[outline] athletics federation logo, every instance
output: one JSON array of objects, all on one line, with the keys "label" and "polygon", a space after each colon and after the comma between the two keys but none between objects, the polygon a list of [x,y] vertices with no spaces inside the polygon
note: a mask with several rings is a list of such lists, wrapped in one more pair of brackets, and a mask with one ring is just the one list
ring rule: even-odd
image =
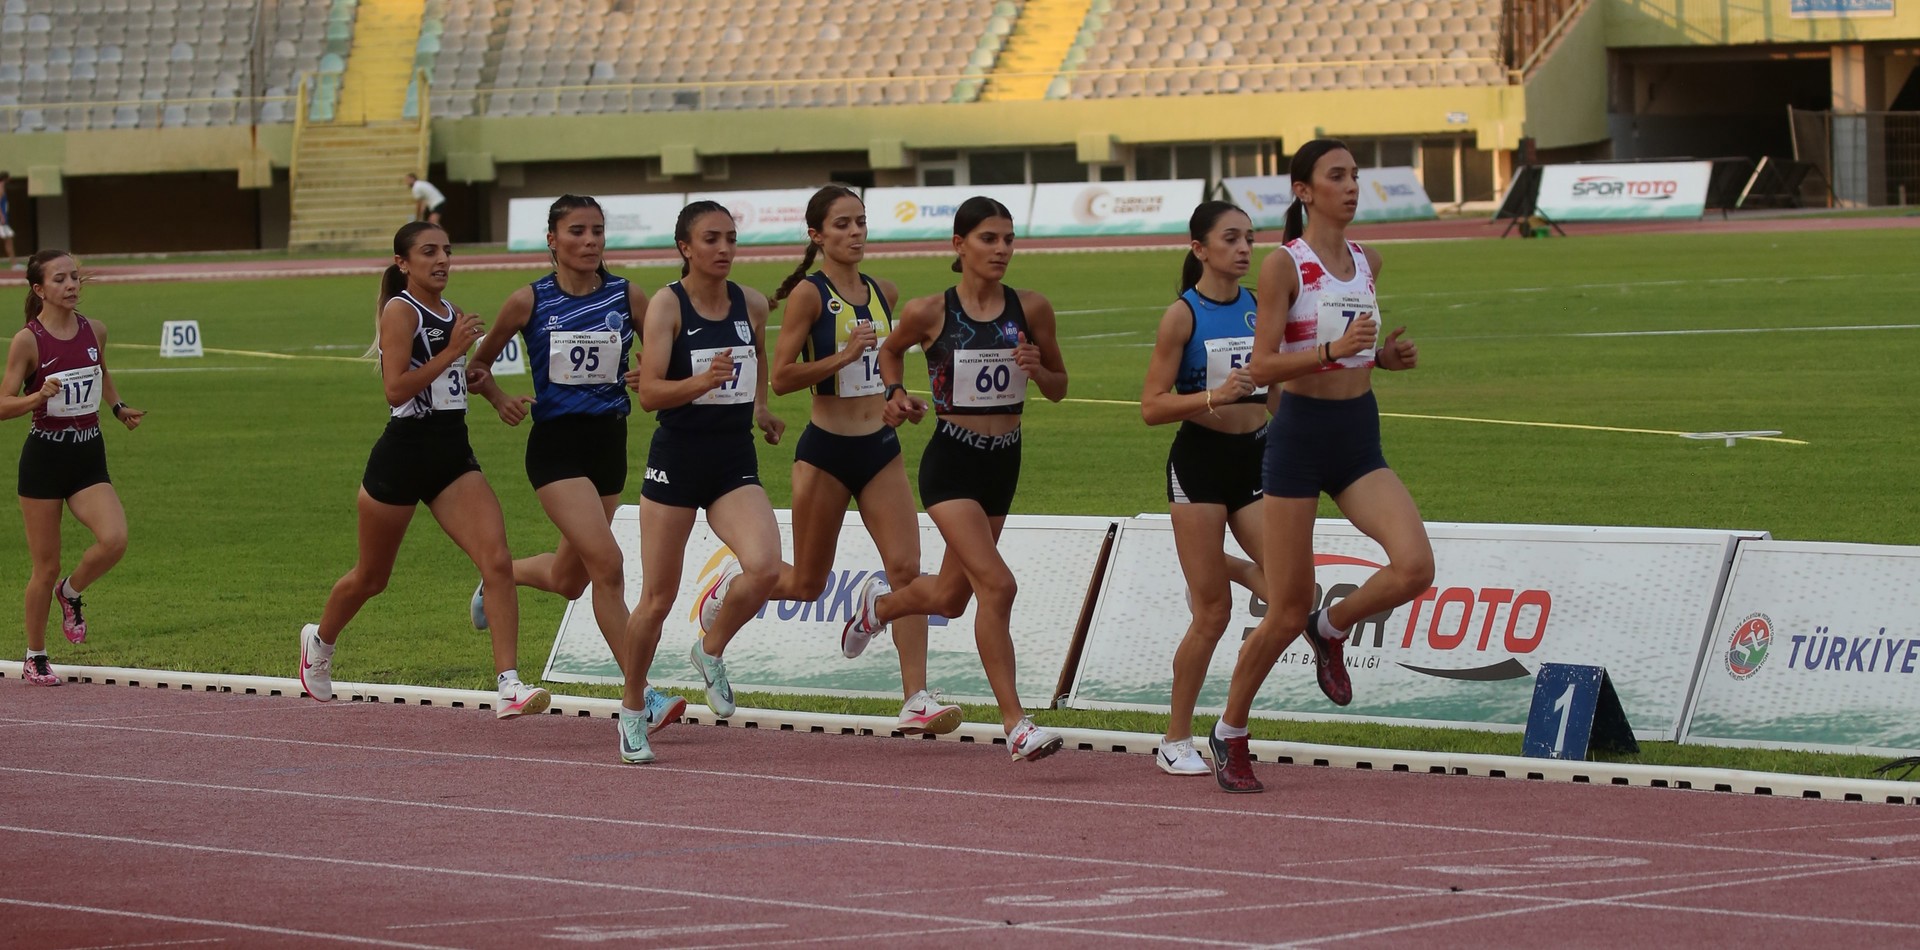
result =
[{"label": "athletics federation logo", "polygon": [[1765,662],[1773,636],[1770,618],[1760,613],[1753,613],[1744,618],[1733,631],[1726,656],[1726,664],[1729,672],[1735,680],[1745,680],[1753,676]]}]

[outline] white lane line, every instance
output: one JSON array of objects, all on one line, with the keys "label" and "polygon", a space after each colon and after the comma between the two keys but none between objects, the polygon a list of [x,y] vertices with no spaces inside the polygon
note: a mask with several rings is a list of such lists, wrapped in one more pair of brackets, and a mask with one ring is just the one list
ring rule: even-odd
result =
[{"label": "white lane line", "polygon": [[1920,841],[1920,834],[1905,834],[1888,836],[1849,838],[1836,838],[1832,840],[1850,843],[1888,845]]},{"label": "white lane line", "polygon": [[62,950],[130,950],[136,948],[189,945],[224,942],[226,938],[205,938],[197,939],[156,941],[91,946],[72,948],[62,948]]},{"label": "white lane line", "polygon": [[528,916],[503,917],[410,924],[390,925],[388,930],[436,928],[498,923],[552,920],[563,919],[567,920],[590,917],[653,913],[688,910],[687,904],[663,907],[630,908],[622,910],[598,912],[583,912]]},{"label": "white lane line", "polygon": [[1696,833],[1695,837],[1712,837],[1754,834],[1769,834],[1780,832],[1834,828],[1858,828],[1866,825],[1881,824],[1906,824],[1920,821],[1918,817],[1901,817],[1859,822],[1832,822],[1787,826],[1736,829],[1724,831]]},{"label": "white lane line", "polygon": [[[684,899],[706,899],[810,912],[825,910],[867,917],[901,918],[923,922],[977,926],[1005,926],[1000,922],[918,912],[835,905],[815,900],[785,900],[715,892],[652,887],[624,883],[358,859],[341,858],[193,844],[181,842],[0,824],[0,830],[36,836],[50,836],[113,844],[128,844],[199,853],[290,861],[357,868],[443,875],[453,877],[577,887],[633,893],[666,895]],[[1032,928],[1045,931],[1212,945],[1216,940],[1069,928],[1041,924]],[[427,950],[451,950],[446,948],[373,939],[317,934],[323,937],[398,947],[423,947]],[[132,914],[148,918],[197,922],[182,918],[163,918],[156,915]],[[268,930],[250,925],[224,924],[249,929]],[[273,931],[301,936],[297,931]]]},{"label": "white lane line", "polygon": [[1108,876],[1081,877],[1030,882],[996,882],[985,884],[955,887],[951,886],[880,892],[862,892],[862,897],[880,897],[930,893],[945,893],[962,890],[1018,888],[1028,888],[1060,884],[1120,880],[1128,879],[1134,875],[1112,875]]},{"label": "white lane line", "polygon": [[[756,781],[1003,801],[1104,807],[1225,818],[1248,818],[1519,838],[1560,843],[1580,842],[1712,852],[1863,862],[1867,859],[1852,856],[1683,842],[1664,839],[1637,839],[1592,835],[1570,835],[1562,831],[1530,831],[1479,828],[1317,814],[1276,812],[1248,812],[1235,809],[991,792],[971,790],[665,766],[655,763],[643,770],[649,774],[682,774]],[[333,742],[173,730],[144,727],[8,719],[0,722],[34,722],[39,725],[119,731],[248,742],[468,759],[517,765],[538,764],[613,770],[633,775],[634,767],[610,763]],[[156,782],[165,780],[74,773],[75,777]],[[0,771],[30,774],[70,774],[0,766]]]},{"label": "white lane line", "polygon": [[293,937],[419,950],[457,950],[437,945],[400,942],[367,937],[249,924],[232,921],[130,911],[75,904],[0,897],[0,904],[39,909],[122,917],[157,922],[190,924],[239,930],[285,937]]}]

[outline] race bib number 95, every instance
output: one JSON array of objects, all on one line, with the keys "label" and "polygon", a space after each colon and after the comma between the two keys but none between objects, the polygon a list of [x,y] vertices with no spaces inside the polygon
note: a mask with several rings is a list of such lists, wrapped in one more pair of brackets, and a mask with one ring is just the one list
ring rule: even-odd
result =
[{"label": "race bib number 95", "polygon": [[953,401],[956,407],[965,408],[991,407],[1023,404],[1026,394],[1028,375],[1014,361],[1012,348],[995,349],[964,349],[954,351]]},{"label": "race bib number 95", "polygon": [[612,331],[592,332],[555,332],[549,336],[548,375],[550,382],[562,385],[603,385],[619,383],[622,369],[620,358],[620,333]]}]

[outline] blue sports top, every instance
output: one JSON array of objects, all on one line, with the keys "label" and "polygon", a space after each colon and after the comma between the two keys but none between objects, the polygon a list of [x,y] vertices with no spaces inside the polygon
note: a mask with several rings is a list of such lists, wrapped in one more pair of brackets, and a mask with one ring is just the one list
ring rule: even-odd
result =
[{"label": "blue sports top", "polygon": [[628,280],[606,275],[600,288],[584,296],[571,296],[559,288],[555,274],[550,274],[530,285],[535,297],[530,318],[521,333],[536,393],[532,413],[535,423],[566,415],[629,415],[632,405],[623,380],[634,339]]},{"label": "blue sports top", "polygon": [[[1234,301],[1211,300],[1193,287],[1182,293],[1179,300],[1186,304],[1193,318],[1192,333],[1183,351],[1174,390],[1182,394],[1196,393],[1220,385],[1232,369],[1244,366],[1251,360],[1256,316],[1256,299],[1252,291],[1242,287]],[[1266,388],[1260,387],[1237,402],[1265,402]]]}]

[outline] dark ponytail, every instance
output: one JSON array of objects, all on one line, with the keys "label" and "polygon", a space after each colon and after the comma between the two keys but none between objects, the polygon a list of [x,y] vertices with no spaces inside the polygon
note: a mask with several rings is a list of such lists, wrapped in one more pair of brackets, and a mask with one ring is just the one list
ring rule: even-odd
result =
[{"label": "dark ponytail", "polygon": [[691,244],[691,224],[701,216],[713,212],[719,212],[733,217],[730,211],[724,206],[713,200],[702,200],[692,202],[684,207],[677,218],[674,233],[676,248],[682,259],[681,278],[687,277],[690,272],[690,261],[684,251],[679,250],[680,244]]},{"label": "dark ponytail", "polygon": [[59,249],[46,249],[37,252],[28,258],[26,265],[25,276],[29,286],[24,308],[26,322],[30,322],[39,316],[45,306],[42,298],[34,292],[34,287],[44,284],[46,279],[45,273],[46,265],[58,259],[71,256],[68,251]]},{"label": "dark ponytail", "polygon": [[[830,184],[819,189],[810,199],[806,210],[805,221],[810,230],[819,231],[824,228],[827,214],[835,202],[844,197],[850,197],[858,201],[862,199],[848,185]],[[795,270],[785,278],[771,297],[772,304],[778,305],[806,277],[818,254],[820,245],[810,239],[801,262]]]},{"label": "dark ponytail", "polygon": [[[573,211],[590,208],[601,213],[604,226],[605,216],[604,210],[592,196],[563,194],[550,205],[546,230],[550,237],[556,234],[556,229],[559,222]],[[596,269],[603,282],[611,277],[605,265],[605,246],[603,241],[602,250],[602,260]],[[550,246],[549,256],[557,272],[558,266],[556,252]]]},{"label": "dark ponytail", "polygon": [[[998,217],[1013,221],[1013,216],[1004,204],[988,196],[978,195],[966,200],[956,209],[953,228],[955,236],[964,238],[985,221]],[[960,274],[963,270],[960,260],[957,256],[950,267],[953,272]]]},{"label": "dark ponytail", "polygon": [[[376,323],[374,341],[363,357],[372,358],[379,354],[379,318],[387,303],[407,289],[407,278],[397,264],[389,264],[382,275],[375,314]],[[445,233],[443,228],[439,225],[424,221],[413,221],[403,225],[396,231],[393,241],[394,255],[402,258],[407,257],[419,240],[419,235],[428,231],[439,231]]]},{"label": "dark ponytail", "polygon": [[[1209,199],[1196,207],[1189,220],[1189,233],[1191,241],[1204,244],[1221,217],[1231,212],[1244,212],[1236,205],[1230,202]],[[1179,293],[1183,294],[1197,285],[1204,273],[1204,266],[1190,248],[1183,263]]]},{"label": "dark ponytail", "polygon": [[[1289,166],[1290,180],[1296,187],[1302,183],[1311,188],[1312,177],[1319,160],[1330,152],[1338,150],[1349,150],[1345,143],[1338,139],[1323,138],[1312,140],[1303,145],[1293,156]],[[1283,234],[1283,244],[1303,236],[1306,222],[1306,211],[1304,202],[1296,196],[1287,209]]]}]

